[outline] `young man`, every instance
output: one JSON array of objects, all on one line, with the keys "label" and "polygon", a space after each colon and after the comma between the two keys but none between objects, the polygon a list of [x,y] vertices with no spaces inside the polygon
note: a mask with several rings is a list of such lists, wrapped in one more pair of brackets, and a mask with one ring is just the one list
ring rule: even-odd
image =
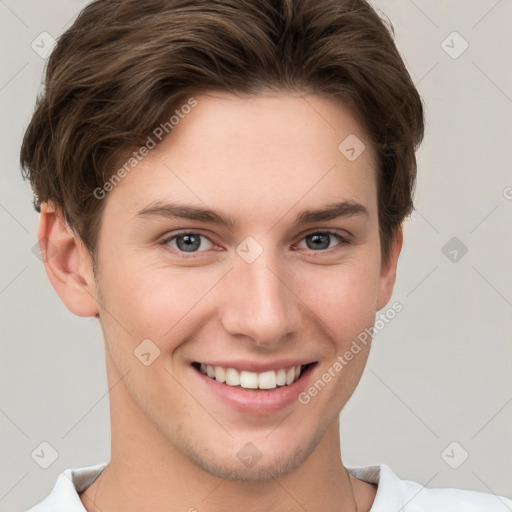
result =
[{"label": "young man", "polygon": [[50,495],[30,511],[262,511],[372,511],[511,510],[512,499],[456,489],[425,489],[417,483],[400,480],[387,465],[346,469],[341,458],[338,417],[361,377],[368,356],[375,315],[390,302],[402,240],[401,223],[410,212],[416,170],[415,151],[423,136],[423,106],[385,25],[365,1],[100,0],[89,5],[59,41],[48,63],[46,88],[24,138],[21,160],[36,194],[35,205],[41,213],[39,237],[49,279],[68,309],[76,315],[98,317],[104,336],[111,411],[112,449],[109,464],[64,471]]}]

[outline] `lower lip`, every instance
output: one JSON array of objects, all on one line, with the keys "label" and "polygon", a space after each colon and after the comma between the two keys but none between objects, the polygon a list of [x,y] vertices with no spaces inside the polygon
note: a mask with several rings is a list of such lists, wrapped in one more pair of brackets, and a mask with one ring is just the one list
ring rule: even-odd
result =
[{"label": "lower lip", "polygon": [[248,414],[259,415],[268,415],[282,410],[298,400],[298,395],[306,388],[307,382],[315,364],[310,364],[301,374],[298,380],[291,384],[286,386],[279,386],[271,390],[257,390],[234,387],[219,382],[203,374],[191,366],[192,370],[208,388],[212,393],[235,410]]}]

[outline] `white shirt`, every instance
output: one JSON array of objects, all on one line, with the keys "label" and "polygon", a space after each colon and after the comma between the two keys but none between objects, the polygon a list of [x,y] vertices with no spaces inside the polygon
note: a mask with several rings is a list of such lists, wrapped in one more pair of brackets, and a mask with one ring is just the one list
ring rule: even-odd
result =
[{"label": "white shirt", "polygon": [[[364,481],[378,485],[375,500],[369,512],[512,512],[512,499],[481,492],[448,488],[425,488],[421,484],[407,480],[401,480],[385,463],[375,466],[352,468],[346,468],[351,475]],[[92,484],[99,475],[107,463],[103,463],[92,466],[75,469],[68,469],[60,474],[52,491],[46,498],[31,508],[26,512],[86,512],[78,494]]]}]

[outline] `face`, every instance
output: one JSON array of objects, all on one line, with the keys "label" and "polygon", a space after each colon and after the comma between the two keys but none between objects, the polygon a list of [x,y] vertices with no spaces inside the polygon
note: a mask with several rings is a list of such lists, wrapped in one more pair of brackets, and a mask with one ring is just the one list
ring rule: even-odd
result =
[{"label": "face", "polygon": [[334,424],[360,378],[368,355],[369,343],[339,368],[336,364],[361,332],[373,325],[376,312],[388,302],[394,278],[393,268],[381,265],[374,156],[369,145],[354,161],[337,148],[352,133],[364,142],[367,136],[348,109],[316,95],[302,96],[282,93],[241,98],[225,94],[196,95],[197,105],[174,126],[171,135],[139,162],[107,195],[98,244],[98,285],[99,313],[107,350],[108,370],[113,383],[122,376],[122,401],[112,394],[114,412],[136,431],[151,428],[162,450],[172,450],[218,477],[243,480],[273,478],[286,474],[304,462]]}]

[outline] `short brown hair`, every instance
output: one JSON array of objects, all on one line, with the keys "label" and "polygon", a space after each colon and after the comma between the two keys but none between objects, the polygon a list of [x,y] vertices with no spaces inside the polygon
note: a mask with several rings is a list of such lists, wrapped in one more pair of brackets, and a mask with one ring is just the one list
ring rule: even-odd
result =
[{"label": "short brown hair", "polygon": [[48,61],[44,92],[38,99],[35,112],[25,134],[21,150],[21,165],[33,188],[35,209],[39,212],[41,202],[52,201],[63,213],[68,224],[80,238],[95,261],[97,239],[104,205],[94,194],[94,190],[106,183],[129,152],[143,145],[156,126],[165,121],[185,97],[203,92],[222,91],[237,94],[256,94],[265,89],[310,91],[339,100],[353,108],[366,131],[377,156],[378,206],[382,257],[387,260],[395,230],[412,211],[416,169],[415,151],[423,138],[424,126],[422,101],[394,43],[392,25],[383,21],[365,0],[97,0],[86,7],[74,23],[60,38]]}]

